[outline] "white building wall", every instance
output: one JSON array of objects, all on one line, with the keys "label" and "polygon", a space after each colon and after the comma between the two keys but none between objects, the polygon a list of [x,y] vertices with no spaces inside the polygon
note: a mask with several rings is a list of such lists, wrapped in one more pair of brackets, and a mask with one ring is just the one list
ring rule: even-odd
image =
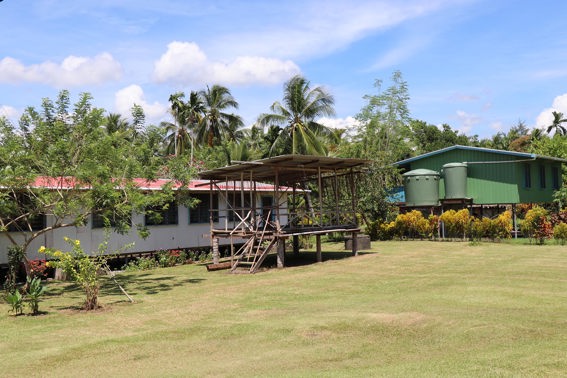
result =
[{"label": "white building wall", "polygon": [[[126,253],[141,252],[148,252],[166,249],[210,247],[210,223],[189,224],[189,209],[183,206],[178,207],[178,225],[169,225],[147,226],[151,234],[144,240],[138,234],[135,224],[144,224],[144,215],[134,214],[132,218],[133,226],[128,233],[122,235],[112,232],[108,241],[108,253],[114,253],[127,244],[134,243],[133,247],[122,252]],[[41,255],[37,252],[41,246],[67,251],[71,250],[71,245],[64,241],[64,237],[79,240],[84,251],[88,253],[96,253],[100,244],[105,241],[105,230],[101,228],[92,228],[90,220],[84,227],[64,227],[46,233],[33,240],[26,252],[29,259],[44,259],[46,255]],[[7,264],[7,255],[8,249],[12,244],[8,237],[7,232],[1,232],[0,237],[0,264]],[[224,201],[219,201],[220,213],[219,222],[215,223],[215,228],[226,228],[226,207]],[[22,233],[10,232],[10,236],[19,243],[23,243]],[[54,220],[48,216],[46,220],[47,225],[52,225]],[[282,224],[287,223],[287,216],[283,215]],[[221,243],[229,243],[229,239],[221,239]],[[265,196],[269,194],[263,193],[257,197]]]}]

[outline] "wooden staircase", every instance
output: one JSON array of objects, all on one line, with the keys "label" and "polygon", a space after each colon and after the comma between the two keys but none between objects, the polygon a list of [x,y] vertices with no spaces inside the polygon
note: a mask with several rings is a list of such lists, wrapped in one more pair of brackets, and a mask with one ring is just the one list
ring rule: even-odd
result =
[{"label": "wooden staircase", "polygon": [[267,230],[269,224],[266,220],[262,230],[256,229],[235,255],[235,260],[232,265],[231,272],[234,273],[255,273],[267,256],[277,244],[277,238],[272,232]]},{"label": "wooden staircase", "polygon": [[263,235],[259,236],[255,235],[248,239],[248,240],[240,249],[235,256],[235,260],[232,265],[231,272],[236,273],[255,273],[267,256],[272,250],[277,243],[277,238],[271,235]]}]

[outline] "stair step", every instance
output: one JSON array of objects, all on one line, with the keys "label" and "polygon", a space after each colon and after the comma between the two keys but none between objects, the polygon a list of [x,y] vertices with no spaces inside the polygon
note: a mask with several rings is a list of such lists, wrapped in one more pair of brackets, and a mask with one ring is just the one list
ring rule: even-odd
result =
[{"label": "stair step", "polygon": [[248,261],[240,261],[239,260],[238,265],[247,265],[251,266],[255,263],[254,262]]}]

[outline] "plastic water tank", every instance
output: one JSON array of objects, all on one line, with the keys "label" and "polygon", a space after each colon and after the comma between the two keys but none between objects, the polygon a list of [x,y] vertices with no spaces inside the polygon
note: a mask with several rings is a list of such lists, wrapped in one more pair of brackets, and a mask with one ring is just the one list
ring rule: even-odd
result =
[{"label": "plastic water tank", "polygon": [[421,206],[437,206],[439,202],[439,183],[440,175],[438,172],[426,169],[416,169],[403,174],[403,179],[405,194],[406,206],[420,207]]},{"label": "plastic water tank", "polygon": [[467,163],[450,163],[443,165],[442,172],[444,179],[445,199],[458,199],[467,198]]}]

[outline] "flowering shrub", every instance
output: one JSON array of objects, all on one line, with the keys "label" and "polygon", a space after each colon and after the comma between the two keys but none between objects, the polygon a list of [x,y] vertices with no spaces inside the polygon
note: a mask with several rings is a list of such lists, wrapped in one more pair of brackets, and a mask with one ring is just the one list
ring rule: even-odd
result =
[{"label": "flowering shrub", "polygon": [[489,237],[493,240],[497,238],[500,239],[506,239],[511,238],[511,232],[513,227],[512,220],[512,215],[510,211],[505,211],[499,215],[495,220],[491,220],[491,224]]},{"label": "flowering shrub", "polygon": [[372,241],[381,240],[383,241],[388,240],[392,240],[394,236],[394,222],[390,222],[388,223],[377,220],[375,221],[368,221],[366,224],[366,232],[369,236]]},{"label": "flowering shrub", "polygon": [[473,217],[470,223],[469,235],[473,241],[479,241],[488,234],[490,226],[490,219],[486,218],[477,218]]},{"label": "flowering shrub", "polygon": [[41,279],[47,277],[47,271],[49,267],[49,265],[46,261],[45,259],[38,259],[36,260],[31,260],[29,261],[30,269],[30,276],[33,280],[33,278],[37,278]]},{"label": "flowering shrub", "polygon": [[521,225],[521,231],[531,239],[535,239],[538,244],[543,245],[545,241],[545,239],[551,237],[553,230],[548,215],[548,211],[539,206],[534,206],[532,209],[528,210],[524,219]]},{"label": "flowering shrub", "polygon": [[101,285],[98,272],[107,267],[107,259],[112,256],[104,255],[106,243],[102,243],[99,247],[99,253],[94,256],[90,256],[83,251],[79,240],[75,240],[65,237],[64,239],[73,249],[66,252],[49,248],[43,246],[39,249],[39,253],[43,253],[55,259],[48,264],[61,269],[68,274],[71,279],[81,286],[86,295],[86,301],[83,307],[87,310],[92,310],[98,308],[98,296]]},{"label": "flowering shrub", "polygon": [[562,222],[556,225],[553,230],[553,236],[556,241],[562,245],[565,245],[567,242],[567,223]]},{"label": "flowering shrub", "polygon": [[383,226],[385,232],[392,233],[400,238],[406,237],[413,238],[420,237],[418,238],[432,237],[437,221],[437,217],[425,219],[420,211],[416,210],[412,210],[411,212],[400,214],[396,217],[395,221]]},{"label": "flowering shrub", "polygon": [[465,239],[469,230],[469,224],[471,220],[471,217],[468,209],[463,209],[458,211],[453,210],[449,210],[443,213],[439,218],[440,221],[443,222],[445,229],[445,235],[451,237],[455,237]]}]

